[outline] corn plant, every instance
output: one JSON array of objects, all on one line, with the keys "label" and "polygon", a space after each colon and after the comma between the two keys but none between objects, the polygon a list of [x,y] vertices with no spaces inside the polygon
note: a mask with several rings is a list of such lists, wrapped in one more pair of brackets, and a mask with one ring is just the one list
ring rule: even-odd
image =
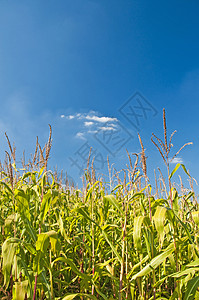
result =
[{"label": "corn plant", "polygon": [[[196,196],[192,188],[183,193],[175,188],[172,182],[173,176],[180,166],[180,163],[171,171],[169,161],[172,135],[169,143],[167,137],[165,110],[163,116],[164,124],[164,142],[160,139],[153,135],[157,142],[153,141],[165,162],[168,176],[168,191],[165,197],[161,197],[162,191],[162,176],[159,181],[156,177],[156,188],[155,192],[150,183],[147,173],[146,159],[144,146],[140,136],[141,153],[140,157],[141,167],[139,167],[139,155],[135,154],[135,162],[133,166],[133,158],[128,152],[129,164],[124,172],[123,180],[109,168],[111,192],[108,192],[107,183],[102,179],[96,179],[92,163],[90,168],[88,164],[85,176],[85,187],[81,189],[73,188],[66,186],[57,178],[57,174],[48,170],[47,165],[50,153],[52,132],[50,126],[50,137],[43,150],[37,139],[35,154],[28,163],[23,162],[23,170],[18,170],[15,161],[15,149],[11,144],[7,136],[10,152],[6,154],[5,166],[1,166],[0,193],[0,249],[1,253],[0,270],[0,298],[21,300],[28,299],[60,299],[64,300],[77,299],[140,299],[164,299],[199,299],[199,234],[198,230],[199,222],[199,211]],[[184,165],[181,165],[188,177],[192,180]]]}]

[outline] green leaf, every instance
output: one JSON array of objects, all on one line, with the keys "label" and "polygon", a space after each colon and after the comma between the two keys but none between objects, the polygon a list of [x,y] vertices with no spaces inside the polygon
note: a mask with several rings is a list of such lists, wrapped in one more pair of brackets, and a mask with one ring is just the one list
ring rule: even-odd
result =
[{"label": "green leaf", "polygon": [[25,296],[25,295],[28,291],[28,280],[24,280],[26,281],[19,282],[15,282],[13,289],[13,300],[24,300]]},{"label": "green leaf", "polygon": [[199,291],[196,291],[195,298],[195,300],[199,300]]},{"label": "green leaf", "polygon": [[35,255],[36,253],[36,249],[29,243],[23,242],[24,247],[32,254]]},{"label": "green leaf", "polygon": [[77,208],[76,211],[77,211],[88,220],[94,223],[100,230],[103,236],[111,248],[112,250],[115,254],[120,263],[122,263],[122,259],[121,257],[114,246],[113,245],[109,239],[106,233],[95,221],[90,218],[84,208],[85,207],[79,207],[81,208]]},{"label": "green leaf", "polygon": [[43,199],[41,204],[40,213],[40,221],[43,222],[46,216],[46,215],[50,208],[52,197],[51,191],[49,189],[48,193],[43,196]]},{"label": "green leaf", "polygon": [[104,196],[104,200],[106,200],[118,210],[121,214],[122,215],[124,215],[124,213],[119,203],[115,198],[113,195],[106,195],[108,196]]},{"label": "green leaf", "polygon": [[71,300],[78,296],[79,298],[80,296],[95,300],[97,300],[97,298],[95,296],[86,294],[78,293],[74,294],[72,294],[68,295],[61,299],[64,300]]},{"label": "green leaf", "polygon": [[162,247],[164,240],[165,233],[164,230],[164,226],[165,218],[167,210],[165,207],[159,206],[158,206],[156,210],[155,214],[153,218],[157,232],[158,232],[160,240],[160,246]]},{"label": "green leaf", "polygon": [[51,248],[54,254],[56,252],[58,244],[57,234],[54,230],[39,234],[37,239],[36,246],[36,250],[39,251],[39,250],[44,253],[46,252],[50,241],[51,245]]},{"label": "green leaf", "polygon": [[142,225],[144,221],[145,217],[143,216],[137,216],[139,217],[135,217],[134,222],[133,236],[134,242],[135,245],[138,250],[141,250],[141,231]]},{"label": "green leaf", "polygon": [[40,235],[39,233],[36,243],[36,250],[39,251],[40,251],[44,253],[47,251],[47,248],[49,244],[49,239],[47,234],[45,233],[41,233]]},{"label": "green leaf", "polygon": [[21,181],[23,181],[27,178],[31,176],[33,176],[31,175],[36,173],[34,172],[27,172],[22,176]]},{"label": "green leaf", "polygon": [[35,243],[37,239],[37,235],[35,229],[33,228],[31,223],[25,215],[23,215],[23,221],[28,234],[29,234],[33,242]]},{"label": "green leaf", "polygon": [[60,257],[56,259],[52,262],[52,266],[53,266],[55,262],[61,261],[64,262],[69,265],[72,271],[80,277],[80,278],[85,279],[88,281],[92,280],[91,279],[90,276],[85,274],[78,270],[76,266],[72,260],[64,257]]},{"label": "green leaf", "polygon": [[53,229],[52,231],[50,231],[46,233],[48,236],[50,240],[51,248],[53,253],[57,253],[55,252],[59,249],[59,245],[57,235],[57,231],[56,233]]},{"label": "green leaf", "polygon": [[196,267],[187,269],[184,270],[173,274],[172,277],[177,278],[181,277],[182,276],[189,274],[193,274],[197,271],[199,271],[199,268],[194,268]]},{"label": "green leaf", "polygon": [[192,216],[194,221],[198,226],[199,224],[199,211],[194,211],[193,213],[192,211]]},{"label": "green leaf", "polygon": [[196,260],[187,265],[187,267],[194,267],[199,266],[199,259]]},{"label": "green leaf", "polygon": [[131,279],[131,281],[134,280],[139,277],[145,276],[155,269],[162,263],[163,263],[166,258],[174,251],[174,244],[172,243],[165,249],[164,249],[162,253],[158,255],[154,258],[151,261],[151,262],[146,265],[141,271],[134,275]]},{"label": "green leaf", "polygon": [[149,258],[148,254],[147,256],[146,256],[138,263],[134,265],[132,269],[127,275],[127,279],[129,279],[136,268],[137,268],[146,262]]},{"label": "green leaf", "polygon": [[176,218],[180,223],[184,229],[190,242],[193,243],[192,237],[188,228],[186,224],[180,220],[180,219],[176,214],[175,216]]},{"label": "green leaf", "polygon": [[79,293],[75,294],[68,295],[61,299],[64,300],[71,300],[78,296],[81,296],[78,294]]},{"label": "green leaf", "polygon": [[3,243],[2,248],[3,266],[4,281],[4,285],[7,287],[8,287],[10,280],[10,278],[11,268],[14,261],[14,257],[16,249],[18,245],[18,240],[14,239],[8,239]]},{"label": "green leaf", "polygon": [[190,280],[188,282],[184,298],[184,300],[190,300],[194,299],[195,294],[197,289],[199,286],[199,276],[198,276],[194,278],[193,278]]},{"label": "green leaf", "polygon": [[5,187],[9,192],[9,193],[13,194],[13,193],[11,189],[6,183],[1,181],[0,184],[1,185]]},{"label": "green leaf", "polygon": [[191,177],[187,170],[186,171],[186,167],[182,164],[178,163],[175,167],[171,174],[170,174],[169,178],[171,179],[172,177],[178,169],[180,166],[181,166],[185,173],[190,177]]}]

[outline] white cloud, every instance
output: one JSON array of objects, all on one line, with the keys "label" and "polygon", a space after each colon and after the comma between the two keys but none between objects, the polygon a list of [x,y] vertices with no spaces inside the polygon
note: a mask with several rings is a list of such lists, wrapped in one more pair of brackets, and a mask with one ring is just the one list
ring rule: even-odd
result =
[{"label": "white cloud", "polygon": [[84,136],[84,133],[80,132],[78,132],[75,137],[83,140],[86,140]]},{"label": "white cloud", "polygon": [[67,118],[70,120],[75,118],[75,116],[71,115],[70,114]]},{"label": "white cloud", "polygon": [[112,122],[117,122],[118,120],[119,119],[115,118],[103,116],[102,117],[98,116],[96,112],[95,111],[91,111],[87,114],[79,113],[73,114],[75,115],[71,115],[65,116],[66,115],[61,115],[61,118],[65,117],[64,116],[68,119],[71,120],[75,118],[79,120],[87,120],[90,122],[85,122],[85,126],[89,126],[92,125],[91,122],[103,123]]},{"label": "white cloud", "polygon": [[84,121],[84,125],[87,126],[85,127],[92,126],[94,123],[90,121],[86,121],[85,123]]},{"label": "white cloud", "polygon": [[86,114],[85,119],[94,121],[102,123],[113,122],[119,121],[116,119],[118,118],[104,117],[99,117],[95,115],[92,116],[88,115],[87,115]]},{"label": "white cloud", "polygon": [[68,115],[68,116],[63,114],[59,116],[61,117],[59,118],[63,118],[61,119],[65,118],[69,120],[71,120],[75,118],[75,115]]},{"label": "white cloud", "polygon": [[115,128],[111,126],[106,126],[108,127],[103,126],[103,127],[98,128],[103,131],[111,131],[111,130],[115,131],[116,129]]},{"label": "white cloud", "polygon": [[98,132],[98,130],[88,130],[87,133],[90,134],[94,134]]},{"label": "white cloud", "polygon": [[176,157],[172,160],[173,159],[169,159],[169,162],[173,164],[182,163],[183,163],[183,159],[180,157]]},{"label": "white cloud", "polygon": [[[67,118],[65,119],[70,120],[75,119],[73,120],[84,121],[82,125],[81,122],[78,123],[81,125],[81,132],[77,132],[75,136],[77,138],[84,140],[86,140],[86,135],[89,134],[94,134],[98,132],[98,130],[107,131],[115,131],[117,127],[117,125],[118,119],[113,117],[101,116],[100,117],[96,111],[90,111],[87,113],[79,113],[68,115],[61,115],[61,118]],[[83,124],[83,129],[82,130],[82,126]]]},{"label": "white cloud", "polygon": [[112,127],[117,127],[117,124],[112,123],[110,124],[108,125]]}]

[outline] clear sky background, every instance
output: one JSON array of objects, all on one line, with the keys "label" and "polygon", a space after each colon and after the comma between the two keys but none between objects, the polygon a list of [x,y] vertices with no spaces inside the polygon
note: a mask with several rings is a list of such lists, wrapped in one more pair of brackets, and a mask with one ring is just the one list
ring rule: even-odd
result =
[{"label": "clear sky background", "polygon": [[[85,145],[93,146],[94,153],[97,158],[96,167],[100,173],[107,173],[107,167],[105,162],[107,154],[117,169],[125,168],[127,161],[125,148],[131,153],[140,151],[137,135],[138,130],[142,136],[148,158],[148,167],[151,173],[158,166],[164,170],[163,162],[150,140],[153,131],[162,138],[162,108],[166,109],[169,134],[176,129],[177,133],[174,139],[174,149],[177,149],[186,142],[192,141],[193,145],[182,151],[177,160],[184,163],[194,177],[199,181],[199,134],[199,35],[199,2],[195,0],[191,1],[105,0],[52,0],[36,1],[22,0],[16,1],[0,0],[0,137],[1,143],[0,154],[3,158],[6,147],[4,132],[16,143],[18,160],[25,148],[27,159],[34,152],[36,135],[43,146],[48,137],[48,122],[53,126],[53,145],[49,164],[52,169],[57,165],[59,170],[64,169],[79,183],[79,170],[72,160],[85,168],[83,153]],[[139,107],[142,103],[147,109],[144,113]],[[133,117],[132,110],[140,117]]]}]

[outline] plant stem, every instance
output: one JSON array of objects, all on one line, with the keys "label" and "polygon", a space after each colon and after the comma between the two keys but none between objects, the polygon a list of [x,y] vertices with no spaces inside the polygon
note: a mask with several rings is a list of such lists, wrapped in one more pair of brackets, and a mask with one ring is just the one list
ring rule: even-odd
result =
[{"label": "plant stem", "polygon": [[38,276],[36,272],[35,278],[34,289],[33,300],[37,299],[36,298],[36,294],[37,282],[37,278]]}]

